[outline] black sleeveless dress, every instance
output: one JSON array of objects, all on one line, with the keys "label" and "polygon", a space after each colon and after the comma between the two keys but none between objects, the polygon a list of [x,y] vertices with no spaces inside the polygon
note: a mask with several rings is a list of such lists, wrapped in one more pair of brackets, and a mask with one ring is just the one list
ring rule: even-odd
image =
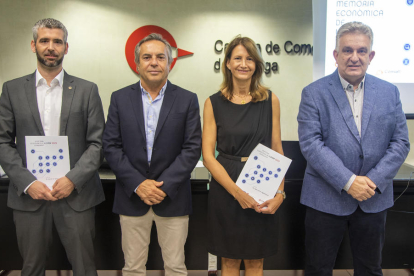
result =
[{"label": "black sleeveless dress", "polygon": [[[243,209],[237,201],[213,178],[210,184],[208,203],[208,252],[221,257],[236,259],[258,259],[277,254],[277,236],[278,232],[277,217],[277,212],[273,215],[258,213],[252,209]],[[255,103],[250,102],[242,105],[235,104],[223,97],[220,91],[210,97],[217,128],[217,149],[219,153],[217,160],[226,170],[230,177],[235,183],[245,164],[246,163],[230,159],[220,154],[242,157],[248,157],[259,142],[271,148],[272,130],[272,100],[270,91],[268,100]]]}]

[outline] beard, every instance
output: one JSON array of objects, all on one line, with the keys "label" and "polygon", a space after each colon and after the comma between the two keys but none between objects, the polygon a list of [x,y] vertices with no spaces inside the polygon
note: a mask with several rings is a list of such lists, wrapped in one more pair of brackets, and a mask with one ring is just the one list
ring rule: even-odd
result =
[{"label": "beard", "polygon": [[64,55],[59,59],[57,59],[54,61],[50,61],[45,58],[44,58],[41,56],[39,54],[36,48],[36,53],[37,59],[39,62],[47,67],[56,67],[60,65],[63,61]]}]

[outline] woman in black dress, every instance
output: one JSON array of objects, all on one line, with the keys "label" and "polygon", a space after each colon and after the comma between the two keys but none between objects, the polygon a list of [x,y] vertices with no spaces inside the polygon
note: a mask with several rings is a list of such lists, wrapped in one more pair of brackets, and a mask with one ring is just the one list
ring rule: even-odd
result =
[{"label": "woman in black dress", "polygon": [[[209,236],[208,251],[213,254],[222,257],[222,276],[239,275],[241,261],[244,261],[246,276],[263,275],[263,258],[273,255],[277,252],[277,217],[275,213],[285,198],[284,187],[284,181],[280,186],[278,192],[273,199],[267,201],[260,205],[250,196],[239,188],[235,183],[245,163],[246,159],[259,142],[283,154],[280,131],[280,105],[277,97],[260,83],[264,68],[264,64],[255,44],[250,38],[237,36],[227,47],[222,67],[224,78],[220,91],[207,98],[204,107],[203,138],[202,146],[204,165],[211,173],[213,178],[210,184],[208,212],[208,228]],[[216,142],[219,155],[215,160]]]}]

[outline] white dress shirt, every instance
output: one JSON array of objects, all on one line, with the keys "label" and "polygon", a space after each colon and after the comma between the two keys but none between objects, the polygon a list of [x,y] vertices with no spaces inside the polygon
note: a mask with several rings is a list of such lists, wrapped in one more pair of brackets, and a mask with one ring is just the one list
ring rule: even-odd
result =
[{"label": "white dress shirt", "polygon": [[59,136],[60,132],[60,128],[61,108],[62,104],[63,82],[64,73],[63,68],[60,73],[52,80],[49,86],[37,69],[36,72],[36,90],[38,107],[41,120],[45,136]]},{"label": "white dress shirt", "polygon": [[[362,114],[363,108],[364,88],[365,76],[356,89],[352,85],[342,78],[340,74],[338,73],[340,81],[348,99],[353,114],[354,120],[358,130],[359,135],[361,136]],[[346,184],[343,189],[346,191],[348,191],[355,179],[357,175],[353,174]]]},{"label": "white dress shirt", "polygon": [[[64,73],[63,68],[60,73],[51,81],[50,86],[47,83],[47,82],[37,69],[36,72],[36,78],[35,82],[36,86],[37,103],[43,129],[46,136],[59,136],[60,132],[60,128],[61,108],[62,104],[63,84]],[[24,191],[27,195],[27,191],[34,181],[28,185]]]}]

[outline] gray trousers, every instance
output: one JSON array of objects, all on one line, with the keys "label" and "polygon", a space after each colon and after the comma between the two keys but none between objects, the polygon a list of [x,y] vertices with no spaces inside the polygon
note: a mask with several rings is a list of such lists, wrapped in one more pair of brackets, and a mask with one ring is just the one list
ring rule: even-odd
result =
[{"label": "gray trousers", "polygon": [[97,276],[95,265],[93,241],[95,234],[95,211],[94,207],[82,212],[74,211],[67,203],[65,199],[53,202],[47,201],[37,210],[32,212],[13,210],[14,221],[16,228],[17,238],[19,249],[23,259],[22,276],[45,276],[45,267],[52,239],[52,228],[54,224],[64,247],[75,276]]}]

